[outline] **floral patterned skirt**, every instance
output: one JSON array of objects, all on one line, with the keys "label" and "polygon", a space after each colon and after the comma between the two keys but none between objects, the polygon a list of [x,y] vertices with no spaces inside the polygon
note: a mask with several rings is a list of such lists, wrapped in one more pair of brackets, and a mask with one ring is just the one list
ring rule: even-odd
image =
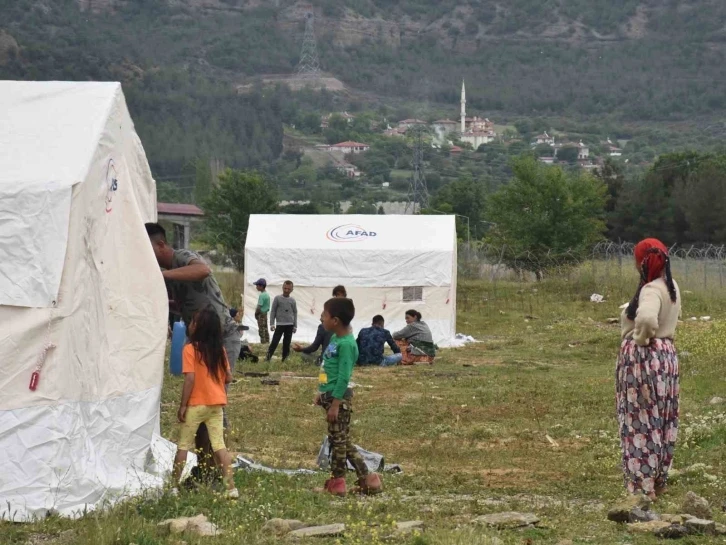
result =
[{"label": "floral patterned skirt", "polygon": [[643,492],[647,494],[665,486],[668,473],[671,467],[677,438],[679,410],[679,365],[675,347],[671,339],[654,339],[648,347],[640,347],[631,339],[625,339],[622,343],[616,369],[616,400],[622,455],[622,464],[627,490],[632,493]]},{"label": "floral patterned skirt", "polygon": [[402,356],[401,365],[434,364],[434,357],[425,355],[415,355],[411,353],[410,348],[411,346],[409,342],[405,340],[397,340],[396,343],[401,350]]}]

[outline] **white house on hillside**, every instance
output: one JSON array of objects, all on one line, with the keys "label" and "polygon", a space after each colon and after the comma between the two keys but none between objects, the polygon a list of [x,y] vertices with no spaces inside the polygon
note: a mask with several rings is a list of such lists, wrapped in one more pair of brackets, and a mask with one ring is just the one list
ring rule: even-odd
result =
[{"label": "white house on hillside", "polygon": [[622,149],[613,144],[613,143],[610,138],[608,138],[606,143],[606,147],[608,154],[612,157],[617,157],[622,156]]},{"label": "white house on hillside", "polygon": [[542,134],[537,136],[535,140],[535,145],[546,145],[555,146],[555,139],[552,135],[551,137],[546,131]]},{"label": "white house on hillside", "polygon": [[496,134],[492,131],[472,131],[464,133],[460,137],[460,141],[471,144],[474,150],[478,149],[481,145],[489,143],[496,139]]},{"label": "white house on hillside", "polygon": [[578,145],[578,160],[587,160],[589,157],[589,147],[582,142],[582,140],[581,139]]},{"label": "white house on hillside", "polygon": [[419,119],[406,119],[398,122],[398,127],[401,128],[409,129],[416,126],[425,126],[428,124],[424,121]]},{"label": "white house on hillside", "polygon": [[350,141],[346,141],[336,144],[332,145],[328,147],[328,151],[333,152],[340,152],[345,154],[356,153],[361,153],[369,150],[371,145]]},{"label": "white house on hillside", "polygon": [[445,119],[441,119],[433,122],[432,126],[435,131],[440,134],[448,134],[456,131],[458,123],[456,121]]}]

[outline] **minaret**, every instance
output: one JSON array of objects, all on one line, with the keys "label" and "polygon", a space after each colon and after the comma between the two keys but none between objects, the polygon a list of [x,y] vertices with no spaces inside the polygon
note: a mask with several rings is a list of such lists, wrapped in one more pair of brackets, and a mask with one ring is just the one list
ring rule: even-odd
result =
[{"label": "minaret", "polygon": [[465,133],[466,125],[465,127],[466,117],[466,104],[465,85],[464,80],[462,80],[461,101],[461,134]]}]

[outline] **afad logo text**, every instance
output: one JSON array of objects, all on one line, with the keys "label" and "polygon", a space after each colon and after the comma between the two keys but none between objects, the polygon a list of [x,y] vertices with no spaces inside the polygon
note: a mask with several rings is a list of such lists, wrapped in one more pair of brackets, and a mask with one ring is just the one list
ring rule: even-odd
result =
[{"label": "afad logo text", "polygon": [[113,208],[113,198],[118,188],[118,177],[113,159],[110,159],[107,167],[107,171],[105,181],[105,186],[107,191],[105,201],[105,209],[106,213],[111,213]]},{"label": "afad logo text", "polygon": [[330,240],[336,242],[355,242],[369,239],[377,236],[377,233],[372,231],[367,231],[361,226],[353,224],[347,224],[332,228],[327,232],[326,237]]}]

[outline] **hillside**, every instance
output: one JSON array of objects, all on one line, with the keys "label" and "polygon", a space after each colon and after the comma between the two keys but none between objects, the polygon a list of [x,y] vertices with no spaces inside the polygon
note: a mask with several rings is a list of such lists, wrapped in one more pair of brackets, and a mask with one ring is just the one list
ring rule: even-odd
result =
[{"label": "hillside", "polygon": [[[525,0],[313,0],[322,69],[348,86],[373,96],[443,104],[458,103],[460,79],[466,78],[470,109],[526,116],[610,117],[625,120],[687,120],[693,117],[722,116],[726,107],[722,86],[726,78],[726,4],[717,0],[666,1],[658,0]],[[281,123],[287,105],[254,85],[261,75],[291,73],[298,60],[306,3],[279,0],[0,0],[0,78],[35,79],[114,79],[123,81],[142,137],[152,154],[156,171],[179,172],[180,165],[198,156],[217,155],[233,166],[254,166],[277,156],[282,148]],[[250,88],[255,92],[237,97],[235,86]]]}]

